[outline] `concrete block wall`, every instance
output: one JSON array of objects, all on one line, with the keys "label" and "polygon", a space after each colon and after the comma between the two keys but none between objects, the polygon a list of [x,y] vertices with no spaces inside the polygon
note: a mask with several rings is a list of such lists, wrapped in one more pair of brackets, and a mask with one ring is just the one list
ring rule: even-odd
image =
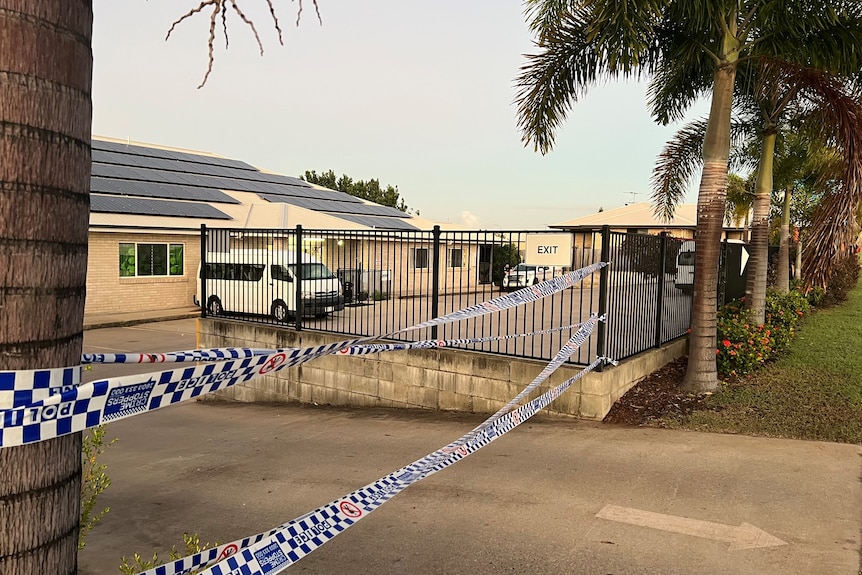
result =
[{"label": "concrete block wall", "polygon": [[[499,356],[480,352],[450,349],[387,352],[363,356],[328,356],[205,396],[206,400],[231,400],[247,402],[310,403],[357,407],[418,408],[492,414],[511,400],[542,371],[546,362]],[[612,404],[645,375],[685,353],[685,341],[678,341],[659,349],[644,353],[603,371],[586,374],[550,405],[547,411],[555,415],[600,420],[607,414]],[[278,348],[315,346],[345,340],[346,336],[312,331],[296,332],[288,329],[215,318],[198,319],[198,345],[203,348],[220,347]],[[562,366],[527,399],[531,399],[579,373],[581,369],[575,366]]]}]

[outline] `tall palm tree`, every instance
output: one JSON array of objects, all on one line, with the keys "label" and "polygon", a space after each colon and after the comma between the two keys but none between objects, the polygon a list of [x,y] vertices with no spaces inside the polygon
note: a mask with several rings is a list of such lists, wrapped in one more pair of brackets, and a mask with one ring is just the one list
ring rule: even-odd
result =
[{"label": "tall palm tree", "polygon": [[[776,288],[780,293],[789,291],[790,266],[791,222],[799,226],[804,223],[810,223],[810,218],[803,218],[800,213],[794,214],[794,201],[801,202],[807,212],[811,210],[812,201],[818,202],[823,194],[816,191],[817,182],[839,181],[843,170],[843,156],[830,149],[829,143],[818,140],[816,134],[806,133],[804,117],[791,119],[787,126],[779,133],[778,145],[774,167],[774,203],[780,202],[779,248],[776,275]],[[796,279],[801,279],[801,260],[799,256],[802,249],[801,234],[797,241],[797,264],[795,274]]]},{"label": "tall palm tree", "polygon": [[[92,8],[91,1],[44,0],[38,1],[0,0],[0,311],[0,370],[27,370],[79,365],[81,355],[87,252],[90,170],[92,52],[91,48]],[[25,446],[0,449],[0,570],[5,575],[76,572],[80,503],[81,438],[80,433]]]},{"label": "tall palm tree", "polygon": [[517,95],[519,126],[525,143],[545,154],[552,148],[556,129],[562,124],[572,104],[593,85],[604,79],[651,77],[650,98],[655,119],[665,124],[680,118],[695,100],[705,94],[712,101],[702,150],[703,165],[698,198],[696,269],[688,367],[684,386],[691,391],[710,391],[718,386],[715,357],[716,315],[719,250],[726,195],[731,113],[736,73],[740,61],[768,57],[829,69],[837,56],[849,67],[862,65],[862,7],[858,1],[846,0],[706,0],[697,3],[684,0],[632,0],[622,3],[617,0],[527,0],[527,16],[540,52],[529,56],[518,78],[519,91]]},{"label": "tall palm tree", "polygon": [[[808,136],[815,142],[829,137],[841,151],[845,163],[840,178],[847,201],[854,211],[862,198],[862,191],[853,183],[859,181],[862,174],[862,108],[850,82],[831,74],[810,67],[763,59],[757,67],[748,67],[747,72],[754,72],[754,91],[738,90],[741,102],[757,112],[761,120],[761,147],[757,173],[746,301],[754,322],[763,323],[765,319],[766,281],[768,262],[769,211],[775,177],[775,148],[781,127],[788,124],[793,125],[795,118],[808,117],[816,120],[819,133]],[[823,262],[826,275],[837,254],[829,248],[847,240],[846,228],[829,225],[823,236],[831,239],[817,246],[818,261]],[[788,226],[784,233],[789,235],[789,197],[787,208]],[[783,275],[783,288],[787,285],[787,277]],[[824,204],[823,209],[830,210],[829,204]]]},{"label": "tall palm tree", "polygon": [[[776,146],[782,147],[785,139],[782,130],[795,142],[825,146],[824,136],[828,135],[840,151],[842,169],[838,173],[828,172],[830,179],[848,182],[842,189],[847,190],[853,204],[858,206],[862,193],[853,198],[856,192],[852,185],[862,169],[862,108],[851,83],[821,71],[786,63],[760,62],[745,68],[738,83],[735,108],[738,113],[731,132],[736,135],[733,156],[737,168],[754,167],[753,218],[746,295],[746,304],[755,323],[764,323],[767,274],[770,203],[777,169],[780,188],[790,185],[798,176],[793,171],[802,167],[801,159],[784,153],[776,155]],[[654,171],[654,198],[660,212],[666,212],[685,191],[685,185],[696,166],[696,154],[704,133],[704,122],[693,122],[679,131],[664,149]],[[830,262],[833,254],[826,243],[817,253],[818,261]],[[843,236],[845,228],[830,226],[828,233]],[[785,267],[780,288],[786,290],[788,286]],[[788,202],[787,225],[783,235],[789,234],[789,206]],[[817,126],[816,134],[810,127],[803,129],[806,125]]]}]

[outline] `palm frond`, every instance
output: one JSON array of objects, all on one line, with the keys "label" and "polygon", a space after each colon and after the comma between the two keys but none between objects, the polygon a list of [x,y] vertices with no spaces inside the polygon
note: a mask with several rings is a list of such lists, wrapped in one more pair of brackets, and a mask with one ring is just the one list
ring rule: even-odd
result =
[{"label": "palm frond", "polygon": [[663,125],[682,120],[686,112],[697,99],[709,93],[712,87],[715,64],[711,57],[704,51],[705,37],[701,42],[693,41],[692,31],[682,29],[677,23],[670,21],[658,31],[653,49],[655,53],[652,60],[662,63],[655,70],[650,82],[647,97],[651,112],[655,120]]},{"label": "palm frond", "polygon": [[606,62],[595,57],[596,45],[587,41],[584,31],[584,22],[570,13],[564,20],[565,24],[548,31],[542,41],[540,53],[527,55],[527,61],[516,80],[516,101],[518,108],[518,125],[525,145],[533,144],[535,149],[544,155],[553,147],[556,129],[564,122],[572,104],[600,77],[607,73]]},{"label": "palm frond", "polygon": [[693,175],[702,162],[702,149],[708,121],[704,118],[684,125],[664,147],[655,165],[651,179],[652,189],[651,197],[655,216],[668,223],[673,218],[676,206],[682,201]]},{"label": "palm frond", "polygon": [[539,34],[536,43],[539,52],[526,55],[527,60],[516,79],[516,102],[518,109],[518,126],[524,142],[544,154],[553,147],[556,131],[564,121],[574,102],[600,79],[639,77],[655,69],[653,45],[656,28],[661,24],[660,2],[602,0],[580,1],[547,0],[530,2],[527,9],[531,28]]},{"label": "palm frond", "polygon": [[862,103],[844,90],[840,81],[836,78],[826,81],[821,82],[813,89],[803,92],[812,106],[810,113],[811,125],[822,127],[821,140],[833,143],[840,152],[843,160],[840,180],[830,187],[814,215],[810,238],[822,251],[817,258],[810,252],[804,256],[803,268],[806,272],[806,282],[812,285],[826,285],[833,265],[840,256],[841,245],[849,242],[855,215],[862,200]]}]

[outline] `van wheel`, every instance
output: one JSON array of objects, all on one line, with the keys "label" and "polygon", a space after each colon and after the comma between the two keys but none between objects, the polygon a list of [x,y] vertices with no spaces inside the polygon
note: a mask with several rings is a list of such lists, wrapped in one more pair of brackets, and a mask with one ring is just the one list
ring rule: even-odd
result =
[{"label": "van wheel", "polygon": [[287,321],[288,317],[288,309],[284,302],[280,300],[274,302],[272,306],[271,313],[274,320],[278,322],[283,322]]},{"label": "van wheel", "polygon": [[209,315],[216,316],[223,314],[223,308],[221,302],[219,298],[215,296],[211,296],[208,301],[207,306],[207,311]]}]

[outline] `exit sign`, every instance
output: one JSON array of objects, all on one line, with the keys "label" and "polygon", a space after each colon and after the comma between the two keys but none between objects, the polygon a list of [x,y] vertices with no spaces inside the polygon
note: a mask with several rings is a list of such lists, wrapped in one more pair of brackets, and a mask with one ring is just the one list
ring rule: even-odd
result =
[{"label": "exit sign", "polygon": [[553,233],[549,234],[538,233],[526,235],[525,264],[530,265],[563,266],[572,266],[572,251],[573,247],[572,234],[566,233]]}]

